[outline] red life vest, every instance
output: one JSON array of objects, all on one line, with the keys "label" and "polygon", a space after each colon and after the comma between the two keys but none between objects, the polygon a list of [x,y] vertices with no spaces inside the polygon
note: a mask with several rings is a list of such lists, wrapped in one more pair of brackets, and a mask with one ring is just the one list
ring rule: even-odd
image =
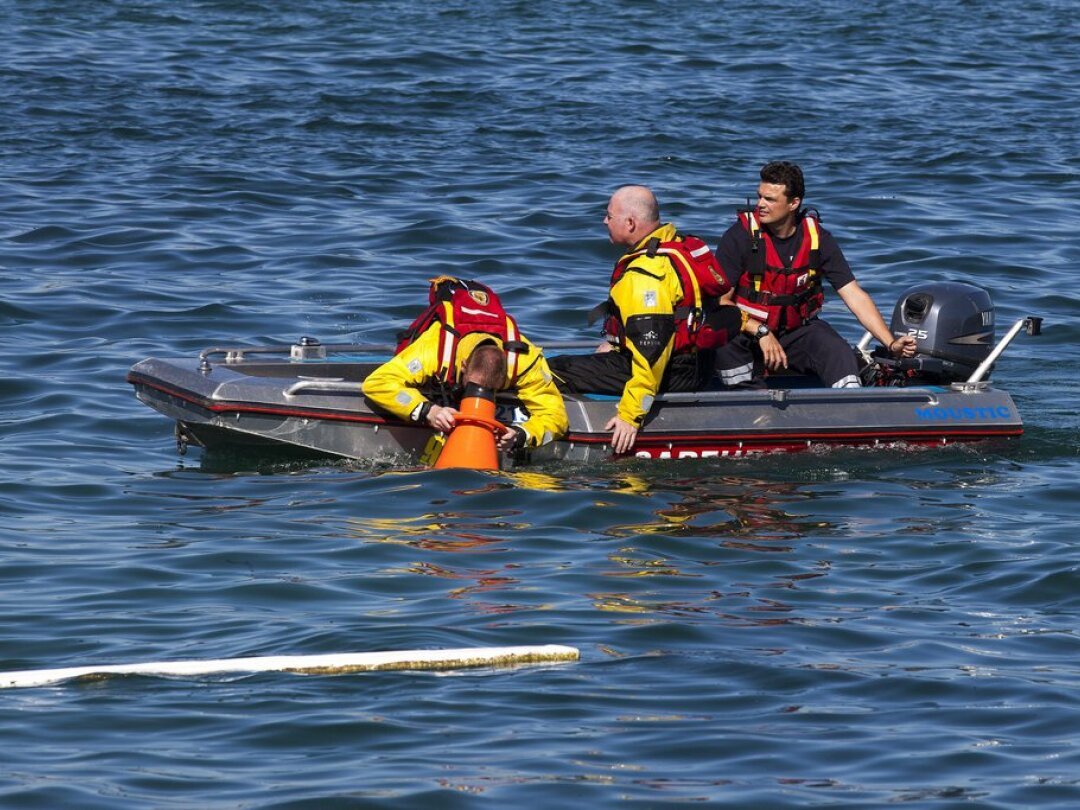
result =
[{"label": "red life vest", "polygon": [[756,213],[752,210],[741,210],[738,219],[751,236],[752,250],[750,263],[741,276],[736,289],[736,304],[753,318],[767,324],[771,330],[789,331],[802,326],[821,310],[824,298],[820,275],[820,227],[817,218],[808,214],[803,216],[798,226],[804,231],[798,252],[788,265],[781,259],[768,232],[761,228]]},{"label": "red life vest", "polygon": [[441,276],[431,280],[429,291],[429,305],[398,338],[395,354],[399,353],[435,324],[441,329],[439,348],[439,381],[452,385],[457,381],[457,350],[461,338],[468,334],[479,332],[498,337],[505,354],[508,382],[513,386],[521,369],[520,358],[529,351],[528,344],[522,341],[516,321],[505,311],[497,294],[480,282],[446,276]]},{"label": "red life vest", "polygon": [[[609,287],[613,287],[626,272],[633,261],[642,256],[654,257],[661,254],[669,260],[679,280],[682,293],[681,298],[675,302],[674,314],[676,327],[674,349],[676,353],[694,349],[709,349],[725,343],[728,338],[727,332],[715,331],[705,322],[704,314],[731,286],[712,251],[700,238],[693,235],[676,233],[675,239],[665,242],[654,236],[641,248],[623,255],[614,268]],[[611,298],[604,305],[608,314],[604,327],[605,332],[617,338],[621,346],[625,341],[623,323]]]}]

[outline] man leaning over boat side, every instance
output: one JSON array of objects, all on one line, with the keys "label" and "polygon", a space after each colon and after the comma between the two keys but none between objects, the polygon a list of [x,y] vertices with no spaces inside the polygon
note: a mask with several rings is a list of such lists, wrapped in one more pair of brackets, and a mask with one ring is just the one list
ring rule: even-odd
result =
[{"label": "man leaning over boat side", "polygon": [[[448,389],[461,389],[469,382],[494,390],[513,389],[528,412],[528,420],[505,429],[497,439],[499,449],[505,452],[525,447],[536,447],[561,438],[568,429],[568,418],[562,397],[554,383],[551,371],[540,349],[518,334],[515,339],[524,349],[516,353],[514,380],[508,379],[506,341],[496,334],[476,330],[459,336],[447,332],[436,319],[392,358],[368,375],[362,386],[364,395],[376,406],[404,420],[424,423],[447,434],[455,427],[455,410],[451,403],[456,397]],[[450,394],[440,405],[426,394],[436,390]],[[445,352],[445,339],[453,340],[454,352]],[[452,356],[453,369],[447,369],[445,359]]]},{"label": "man leaning over boat side", "polygon": [[612,432],[611,446],[616,455],[630,451],[657,394],[663,391],[689,391],[703,389],[712,378],[716,346],[725,342],[739,327],[738,311],[732,306],[719,307],[719,298],[731,289],[709,247],[695,237],[679,233],[673,223],[661,224],[659,205],[653,192],[642,185],[621,186],[610,198],[604,220],[611,242],[627,249],[612,272],[608,298],[604,305],[606,343],[592,355],[564,355],[550,359],[560,389],[569,393],[597,393],[621,396],[615,414],[604,427]]},{"label": "man leaning over boat side", "polygon": [[893,335],[870,296],[861,288],[834,237],[820,225],[818,212],[802,208],[805,189],[801,167],[789,162],[775,161],[761,167],[756,206],[740,209],[738,219],[722,236],[716,255],[727,277],[736,279],[735,302],[744,315],[740,334],[717,352],[717,367],[724,387],[763,387],[764,368],[775,371],[784,367],[818,376],[826,386],[839,388],[860,386],[859,369],[852,347],[819,315],[824,299],[823,276],[866,330],[895,356],[913,356],[916,349],[915,337]]}]

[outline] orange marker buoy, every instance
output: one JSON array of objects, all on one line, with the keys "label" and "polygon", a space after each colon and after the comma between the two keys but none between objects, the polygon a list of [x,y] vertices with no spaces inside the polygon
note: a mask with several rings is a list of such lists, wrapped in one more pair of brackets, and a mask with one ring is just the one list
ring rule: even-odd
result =
[{"label": "orange marker buoy", "polygon": [[455,418],[456,425],[447,438],[446,443],[433,468],[437,469],[454,468],[465,468],[485,470],[499,470],[499,459],[495,435],[504,428],[495,418],[495,391],[473,383],[468,383]]}]

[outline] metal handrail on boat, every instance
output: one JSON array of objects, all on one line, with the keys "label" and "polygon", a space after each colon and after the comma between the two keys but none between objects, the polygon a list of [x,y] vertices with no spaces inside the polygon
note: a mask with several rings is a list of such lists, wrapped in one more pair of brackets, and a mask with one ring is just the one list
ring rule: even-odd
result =
[{"label": "metal handrail on boat", "polygon": [[323,380],[301,380],[290,385],[284,392],[284,396],[292,397],[304,392],[337,393],[356,393],[362,391],[362,382],[348,382],[338,379],[333,380],[325,379]]},{"label": "metal handrail on boat", "polygon": [[[199,366],[204,372],[210,370],[210,358],[222,354],[226,364],[242,362],[250,355],[286,355],[295,360],[314,359],[325,359],[329,354],[358,353],[392,355],[397,345],[389,343],[355,344],[323,344],[315,338],[303,337],[296,343],[287,345],[243,347],[213,347],[205,349],[199,353]],[[573,349],[592,348],[599,344],[597,340],[567,340],[546,342],[541,348],[554,349]]]},{"label": "metal handrail on boat", "polygon": [[655,397],[657,401],[676,403],[708,402],[713,401],[727,403],[762,400],[782,406],[792,400],[837,401],[848,403],[859,401],[883,402],[923,401],[931,405],[938,404],[937,392],[926,387],[899,388],[895,387],[867,388],[775,388],[755,390],[713,390],[693,392],[662,393]]},{"label": "metal handrail on boat", "polygon": [[863,335],[856,345],[856,349],[859,353],[862,360],[865,364],[869,364],[873,363],[873,358],[869,350],[869,346],[873,338],[871,331],[865,331]]},{"label": "metal handrail on boat", "polygon": [[322,344],[309,338],[302,338],[300,343],[286,345],[243,347],[211,347],[200,352],[199,357],[200,363],[207,363],[209,358],[215,355],[224,355],[226,363],[240,362],[250,355],[260,354],[273,355],[288,355],[295,359],[301,359],[302,352],[297,350],[320,350],[319,355],[324,356],[328,353],[359,352],[380,352],[393,351],[394,346],[390,344]]},{"label": "metal handrail on boat", "polygon": [[1016,321],[1004,337],[993,349],[988,357],[979,365],[965,383],[972,384],[980,382],[993,364],[1023,328],[1029,336],[1037,336],[1041,334],[1042,317],[1029,316]]}]

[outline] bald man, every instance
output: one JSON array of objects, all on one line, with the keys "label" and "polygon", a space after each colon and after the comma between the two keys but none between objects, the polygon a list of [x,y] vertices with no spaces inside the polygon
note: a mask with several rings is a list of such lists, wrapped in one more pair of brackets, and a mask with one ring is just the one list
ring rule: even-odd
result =
[{"label": "bald man", "polygon": [[[612,432],[612,450],[617,454],[629,453],[657,394],[662,391],[691,391],[706,387],[713,373],[714,352],[691,345],[678,346],[676,310],[684,311],[688,295],[676,267],[685,237],[671,223],[661,224],[658,201],[651,190],[638,184],[620,187],[610,198],[604,220],[611,242],[627,249],[614,268],[606,310],[605,332],[608,342],[593,355],[563,355],[548,361],[560,389],[568,393],[600,393],[620,396],[616,414],[604,428]],[[712,300],[704,316],[713,321],[712,328],[738,333],[739,314],[734,306],[720,307]],[[694,251],[696,262],[702,259],[701,249],[716,263],[706,246]],[[721,278],[722,292],[731,286]]]}]

